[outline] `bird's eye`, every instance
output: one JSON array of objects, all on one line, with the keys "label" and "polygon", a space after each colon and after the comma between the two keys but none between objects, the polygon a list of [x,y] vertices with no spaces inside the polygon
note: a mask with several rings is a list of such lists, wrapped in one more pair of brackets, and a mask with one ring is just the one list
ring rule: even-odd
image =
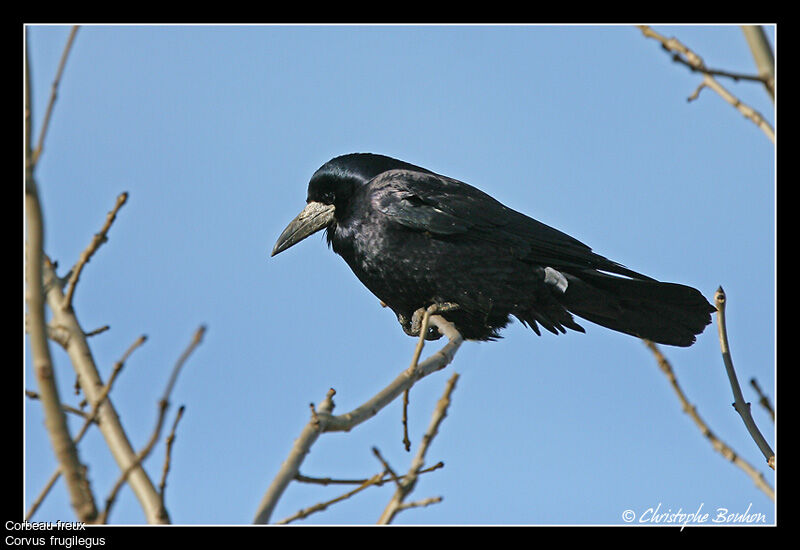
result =
[{"label": "bird's eye", "polygon": [[335,196],[333,192],[331,191],[327,191],[322,194],[322,202],[326,204],[331,204],[334,202]]}]

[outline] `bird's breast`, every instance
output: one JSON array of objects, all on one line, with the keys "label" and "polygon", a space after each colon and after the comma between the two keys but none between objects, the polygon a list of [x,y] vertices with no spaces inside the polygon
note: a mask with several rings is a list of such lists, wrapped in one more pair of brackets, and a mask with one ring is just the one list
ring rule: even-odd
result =
[{"label": "bird's breast", "polygon": [[430,236],[419,232],[400,230],[388,230],[379,221],[368,220],[338,226],[331,240],[333,250],[344,259],[361,282],[376,296],[396,311],[414,310],[423,305],[414,303],[422,296],[431,301],[436,296],[436,278],[432,275],[441,264],[442,257],[437,258],[432,249]]}]

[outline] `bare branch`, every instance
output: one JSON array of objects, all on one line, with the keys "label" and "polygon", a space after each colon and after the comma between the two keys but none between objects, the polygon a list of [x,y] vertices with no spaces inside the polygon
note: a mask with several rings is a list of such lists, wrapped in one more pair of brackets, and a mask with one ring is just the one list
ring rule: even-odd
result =
[{"label": "bare branch", "polygon": [[[294,479],[299,482],[304,483],[324,485],[359,485],[364,483],[369,480],[367,478],[353,479],[337,479],[328,477],[322,478],[307,476],[301,474],[297,474]],[[440,468],[444,467],[444,462],[441,461],[429,467],[424,469],[418,473],[421,474],[432,472]],[[376,486],[380,486],[392,480],[391,475],[385,475],[383,479],[375,484]],[[404,475],[400,478],[403,479]]]},{"label": "bare branch", "polygon": [[105,325],[96,329],[86,332],[86,337],[90,337],[98,335],[110,329],[110,325]]},{"label": "bare branch", "polygon": [[30,62],[28,52],[27,29],[26,30],[25,52],[24,59],[25,63],[24,100],[24,117],[25,151],[25,162],[26,178],[32,178],[35,166],[34,164],[32,144],[31,125],[32,114],[31,95],[30,66]]},{"label": "bare branch", "polygon": [[[103,389],[98,400],[93,407],[91,413],[84,413],[78,410],[77,412],[84,416],[85,422],[73,440],[75,445],[80,442],[88,429],[93,423],[97,423],[98,413],[101,405],[105,402],[120,371],[131,354],[146,341],[146,336],[142,335],[130,346],[123,356],[114,366],[108,380]],[[61,473],[61,469],[59,466],[55,471],[29,509],[25,519],[30,519],[39,507]]]},{"label": "bare branch", "polygon": [[742,29],[751,51],[757,66],[759,74],[763,80],[768,93],[774,102],[774,56],[770,45],[762,26],[746,25],[742,25]]},{"label": "bare branch", "polygon": [[175,440],[177,427],[185,411],[185,406],[180,406],[174,420],[171,430],[165,441],[166,447],[164,464],[162,470],[162,476],[159,485],[159,492],[162,498],[162,502],[165,507],[165,497],[166,479],[170,469],[171,461],[171,451]]},{"label": "bare branch", "polygon": [[26,249],[26,269],[28,304],[28,313],[30,321],[30,338],[34,371],[45,418],[45,424],[60,470],[64,472],[72,506],[81,521],[92,522],[97,514],[93,496],[76,448],[70,435],[64,411],[63,411],[53,371],[53,365],[48,343],[44,312],[44,301],[42,293],[42,222],[34,183],[29,181],[26,203],[28,228],[28,241]]},{"label": "bare branch", "polygon": [[128,192],[123,192],[117,198],[115,206],[107,215],[106,220],[100,232],[96,233],[87,248],[82,252],[78,261],[71,271],[67,284],[68,288],[65,300],[61,307],[68,309],[71,308],[74,293],[78,281],[85,264],[89,262],[91,258],[101,245],[107,241],[107,234],[116,217],[117,212],[126,203],[128,196]]},{"label": "bare branch", "polygon": [[402,411],[402,416],[401,421],[403,428],[403,440],[402,440],[404,447],[407,452],[410,451],[411,446],[411,442],[409,438],[408,431],[408,408],[409,404],[410,388],[408,388],[403,392]]},{"label": "bare branch", "polygon": [[[70,334],[66,350],[78,377],[81,388],[90,403],[98,403],[103,395],[104,387],[84,332],[72,308],[62,308],[65,298],[60,285],[53,282],[58,278],[49,259],[44,264],[45,287],[47,291],[47,300],[53,315],[52,324],[64,327]],[[131,444],[115,410],[111,399],[106,397],[98,411],[99,429],[121,471],[125,471],[137,462],[136,453]],[[135,465],[129,476],[128,482],[141,505],[148,523],[169,523],[169,518],[163,514],[160,496],[144,469]]]},{"label": "bare branch", "polygon": [[320,413],[329,413],[334,409],[333,396],[336,392],[331,388],[323,400],[315,410],[312,406],[312,418],[303,429],[291,449],[289,455],[282,465],[278,473],[270,485],[259,506],[254,522],[261,524],[267,523],[279,499],[292,479],[297,475],[300,466],[316,440],[322,432],[319,420],[317,416]]},{"label": "bare branch", "polygon": [[[694,71],[702,73],[704,77],[702,85],[689,97],[690,101],[696,98],[702,87],[709,87],[719,94],[722,98],[734,107],[746,118],[750,120],[760,128],[774,144],[775,140],[774,130],[761,114],[742,102],[726,89],[714,78],[714,74],[745,79],[747,76],[721,71],[715,71],[706,67],[701,57],[692,51],[675,38],[667,38],[645,25],[637,25],[644,36],[658,41],[666,51],[673,53],[673,60],[680,62]],[[747,79],[763,81],[763,77],[748,77]]]},{"label": "bare branch", "polygon": [[443,348],[421,363],[417,364],[413,361],[411,366],[403,371],[385,388],[365,403],[348,413],[336,416],[332,416],[334,390],[330,389],[324,400],[315,410],[312,406],[312,417],[301,432],[276,476],[271,483],[260,503],[253,522],[259,524],[268,523],[276,505],[288,485],[298,474],[300,466],[309,450],[321,433],[331,431],[347,431],[374,416],[387,405],[422,378],[444,368],[451,362],[463,339],[455,327],[441,316],[431,315],[429,319],[449,341]]},{"label": "bare branch", "polygon": [[[403,480],[405,476],[398,477],[383,458],[377,449],[373,447],[373,452],[384,465],[384,471],[369,478],[354,480],[340,480],[328,478],[310,478],[306,476],[296,475],[295,480],[301,482],[312,483],[324,485],[335,484],[359,485],[355,489],[334,498],[301,510],[291,516],[277,522],[275,524],[285,524],[308,517],[312,514],[326,510],[331,505],[349,498],[372,486],[380,486],[392,480],[396,485]],[[434,471],[444,466],[443,461],[418,472],[419,475]],[[409,503],[407,507],[423,506],[441,500],[440,496],[435,499],[426,499],[432,502]]]},{"label": "bare branch", "polygon": [[437,315],[432,315],[429,320],[450,340],[443,348],[421,363],[412,365],[401,373],[394,381],[371,399],[352,411],[336,416],[320,414],[320,419],[323,425],[323,431],[348,431],[356,426],[372,417],[407,389],[411,387],[419,380],[447,366],[462,343],[463,339],[454,326],[442,317]]},{"label": "bare branch", "polygon": [[[137,455],[135,461],[124,470],[117,480],[109,495],[106,499],[104,511],[99,516],[99,523],[106,523],[111,509],[116,499],[118,493],[124,485],[134,468],[139,468],[141,464],[149,455],[159,439],[166,413],[169,406],[169,398],[178,375],[186,360],[202,341],[206,328],[201,325],[195,332],[191,342],[187,348],[180,356],[173,369],[164,393],[158,404],[158,413],[156,425],[146,445]],[[161,510],[159,514],[162,518],[167,516],[166,510],[163,506],[163,500],[159,494]]]},{"label": "bare branch", "polygon": [[31,162],[32,167],[36,165],[43,151],[43,147],[54,105],[57,97],[58,89],[60,82],[74,39],[79,27],[77,25],[72,27],[62,54],[55,78],[52,84],[50,97],[39,134],[38,142],[36,148],[32,153]]},{"label": "bare branch", "polygon": [[425,310],[422,316],[419,338],[413,354],[411,364],[409,368],[412,370],[416,370],[420,356],[425,344],[425,341],[429,325],[431,314],[438,310],[438,304],[434,304]]},{"label": "bare branch", "polygon": [[774,453],[758,428],[750,412],[750,403],[744,401],[732,361],[727,335],[725,314],[726,297],[723,288],[719,287],[715,294],[715,304],[717,308],[717,320],[721,351],[726,370],[734,397],[734,407],[741,417],[749,433],[764,455],[769,465],[774,463]]},{"label": "bare branch", "polygon": [[331,505],[349,498],[373,485],[377,485],[383,478],[385,472],[381,472],[365,481],[358,487],[348,492],[333,499],[319,503],[313,506],[299,511],[293,515],[277,522],[277,524],[287,524],[293,521],[307,517],[312,514],[318,512],[323,511]]},{"label": "bare branch", "polygon": [[[438,304],[434,304],[424,311],[420,325],[419,336],[418,342],[412,357],[410,369],[415,370],[417,366],[421,353],[424,347],[429,324],[430,316],[442,307]],[[410,451],[411,445],[408,433],[408,409],[410,392],[410,388],[406,388],[403,394],[402,422],[403,430],[403,442],[406,452]]]},{"label": "bare branch", "polygon": [[193,352],[201,343],[206,331],[206,327],[202,324],[195,332],[189,345],[180,356],[172,370],[170,377],[161,400],[162,402],[166,402],[168,407],[169,397],[174,387],[177,377],[186,361]]},{"label": "bare branch", "polygon": [[389,474],[390,477],[395,484],[398,488],[401,486],[401,482],[397,475],[391,467],[388,462],[381,454],[377,447],[373,447],[372,451],[375,457],[380,461],[384,468],[384,472]]},{"label": "bare branch", "polygon": [[696,408],[687,398],[679,384],[670,363],[661,352],[655,343],[647,340],[642,340],[654,355],[660,368],[669,381],[681,404],[683,412],[689,415],[701,432],[709,441],[714,449],[750,476],[758,488],[762,490],[768,497],[774,501],[774,490],[766,481],[762,473],[740,456],[734,450],[715,435],[698,413]]},{"label": "bare branch", "polygon": [[775,417],[775,413],[770,401],[768,397],[765,395],[760,386],[755,378],[751,378],[750,383],[759,396],[759,402],[762,407],[768,412],[774,423]]},{"label": "bare branch", "polygon": [[126,351],[120,359],[114,365],[108,380],[102,390],[97,401],[94,404],[88,419],[76,437],[76,444],[82,438],[90,424],[96,420],[101,406],[108,397],[115,381],[130,356],[135,350],[146,342],[147,338],[145,335],[141,335]]},{"label": "bare branch", "polygon": [[403,503],[398,506],[398,512],[401,511],[412,508],[425,507],[440,502],[444,499],[440,496],[436,497],[431,497],[417,501]]},{"label": "bare branch", "polygon": [[772,127],[759,112],[742,102],[725,88],[709,74],[704,74],[704,84],[715,91],[726,101],[735,108],[746,118],[750,120],[759,127],[772,142],[775,143],[775,135]]},{"label": "bare branch", "polygon": [[[43,252],[45,228],[37,186],[33,173],[35,162],[29,158],[26,162],[25,199],[26,239],[25,255],[26,300],[33,365],[49,439],[60,468],[64,472],[71,505],[81,521],[91,522],[98,514],[85,469],[79,458],[77,449],[70,435],[65,414],[62,408],[54,373],[44,309],[44,271]],[[26,112],[30,114],[30,105],[26,105]]]},{"label": "bare branch", "polygon": [[[62,403],[62,409],[66,412],[80,417],[84,419],[91,419],[91,414],[67,404]],[[38,393],[34,391],[29,390],[25,390],[25,395],[29,398],[37,401],[40,397]],[[96,424],[96,419],[94,421]]]},{"label": "bare branch", "polygon": [[[437,435],[439,426],[446,416],[452,394],[459,376],[455,372],[448,381],[444,392],[435,409],[428,429],[424,435],[422,442],[412,462],[410,469],[403,480],[397,482],[397,489],[378,521],[377,524],[389,524],[397,514],[406,507],[403,503],[405,499],[414,489],[418,475],[424,465],[425,456],[433,439]],[[440,497],[436,502],[441,501]],[[428,503],[433,502],[428,499]]]},{"label": "bare branch", "polygon": [[[680,53],[673,53],[672,60],[687,67],[690,71],[695,72],[728,78],[737,82],[741,80],[745,81],[758,82],[767,85],[767,79],[760,75],[755,75],[743,73],[739,73],[718,69],[713,69],[705,66],[701,58],[692,52],[677,40],[673,38],[668,40],[668,46],[661,45],[668,51],[673,50],[680,50]],[[650,30],[646,35],[655,39],[655,31]],[[689,55],[687,60],[681,55]]]}]

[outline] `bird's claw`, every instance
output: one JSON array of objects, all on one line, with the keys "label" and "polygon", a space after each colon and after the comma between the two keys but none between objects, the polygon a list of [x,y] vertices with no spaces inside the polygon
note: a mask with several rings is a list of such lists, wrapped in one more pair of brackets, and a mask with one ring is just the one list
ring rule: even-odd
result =
[{"label": "bird's claw", "polygon": [[[398,319],[405,333],[411,336],[418,337],[421,331],[424,314],[428,311],[432,314],[436,314],[454,310],[458,308],[458,304],[450,302],[445,302],[434,304],[428,308],[420,308],[414,312],[410,320],[402,314],[398,314]],[[431,341],[440,339],[442,335],[436,326],[428,326],[426,331],[425,340]]]}]

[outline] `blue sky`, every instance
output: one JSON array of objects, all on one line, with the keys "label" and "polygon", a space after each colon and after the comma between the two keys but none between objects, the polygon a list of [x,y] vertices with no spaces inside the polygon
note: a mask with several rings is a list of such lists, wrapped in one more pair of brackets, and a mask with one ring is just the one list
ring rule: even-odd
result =
[{"label": "blue sky", "polygon": [[[473,184],[505,204],[588,243],[595,251],[654,278],[697,286],[711,301],[719,284],[727,291],[729,333],[735,366],[759,426],[774,446],[773,427],[746,381],[753,377],[775,397],[775,148],[760,130],[709,89],[687,102],[700,80],[633,27],[621,26],[89,26],[80,28],[64,74],[37,175],[46,223],[46,252],[66,270],[97,232],[120,191],[130,194],[105,244],[83,272],[74,304],[85,329],[110,324],[111,330],[90,340],[103,376],[141,333],[150,338],[127,362],[111,397],[136,448],[145,445],[156,419],[156,405],[174,363],[201,322],[209,331],[177,381],[170,412],[185,404],[168,479],[167,506],[175,524],[239,524],[251,522],[260,499],[308,417],[308,404],[335,387],[337,412],[349,411],[381,389],[408,365],[415,343],[317,235],[272,259],[268,255],[279,233],[304,205],[308,178],[333,156],[355,151],[387,154]],[[461,374],[448,415],[428,454],[430,464],[444,460],[445,468],[422,477],[411,499],[442,496],[442,503],[401,513],[397,524],[621,524],[624,510],[703,511],[758,512],[775,521],[773,504],[744,473],[715,453],[685,413],[642,342],[585,322],[586,333],[538,336],[515,322],[496,343],[465,342],[449,369],[423,380],[411,391],[410,436],[416,448],[452,369]],[[734,409],[714,324],[689,349],[663,347],[685,392],[715,433],[775,482]],[[382,468],[369,449],[376,445],[397,471],[406,471],[412,458],[402,447],[399,400],[351,433],[321,436],[300,471],[309,476],[370,477]],[[739,26],[655,26],[661,34],[676,36],[714,68],[754,74],[754,63]],[[38,130],[69,27],[37,26],[28,28],[34,124]],[[25,401],[25,509],[55,468],[38,403]],[[370,489],[301,523],[368,524],[376,521],[394,490],[388,485]],[[102,502],[119,474],[98,432],[92,431],[80,446],[98,502]],[[295,485],[289,486],[274,515],[275,521],[345,491],[341,488]],[[724,86],[775,124],[773,105],[760,85],[720,79]],[[34,519],[74,519],[60,481]],[[145,521],[131,490],[125,488],[110,517],[113,524]],[[65,353],[52,345],[63,400],[74,404],[74,375]],[[160,443],[145,465],[154,479],[160,476],[165,447]],[[26,388],[35,388],[26,339]]]}]

